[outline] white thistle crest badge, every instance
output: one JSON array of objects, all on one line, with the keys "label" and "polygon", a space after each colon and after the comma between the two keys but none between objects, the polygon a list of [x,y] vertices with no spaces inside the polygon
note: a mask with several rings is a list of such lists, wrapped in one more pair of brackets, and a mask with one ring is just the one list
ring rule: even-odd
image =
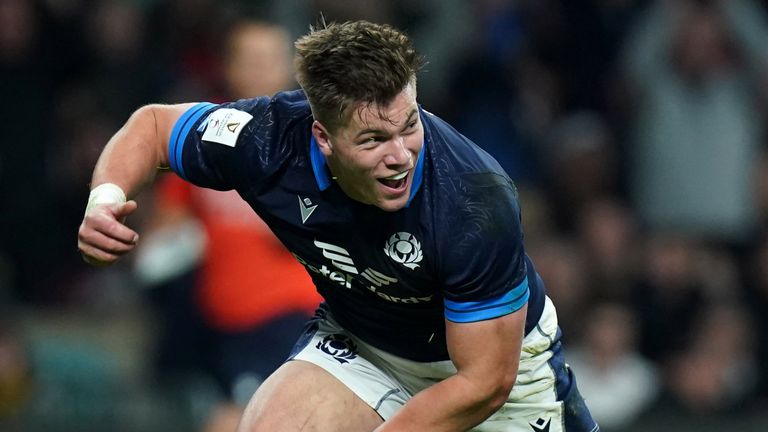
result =
[{"label": "white thistle crest badge", "polygon": [[393,260],[402,264],[412,270],[419,267],[418,263],[421,262],[423,257],[420,243],[415,238],[412,234],[405,232],[398,232],[389,238],[384,249],[385,254]]}]

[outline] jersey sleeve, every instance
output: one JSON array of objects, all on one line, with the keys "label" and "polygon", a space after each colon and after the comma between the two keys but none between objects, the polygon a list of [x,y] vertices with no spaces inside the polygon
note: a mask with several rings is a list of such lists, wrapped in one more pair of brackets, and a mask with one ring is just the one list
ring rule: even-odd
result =
[{"label": "jersey sleeve", "polygon": [[448,320],[461,323],[488,320],[512,313],[523,307],[529,299],[529,291],[519,207],[515,186],[506,176],[496,173],[476,173],[462,176],[451,193],[453,206],[446,214],[447,227],[440,246],[442,255],[443,289],[445,316]]},{"label": "jersey sleeve", "polygon": [[218,105],[207,103],[198,103],[186,111],[175,124],[168,144],[170,168],[182,178],[198,186],[220,190],[229,190],[237,188],[247,182],[252,185],[259,183],[269,169],[268,162],[273,159],[264,154],[276,147],[268,143],[276,137],[273,128],[275,121],[269,98],[262,97]]}]

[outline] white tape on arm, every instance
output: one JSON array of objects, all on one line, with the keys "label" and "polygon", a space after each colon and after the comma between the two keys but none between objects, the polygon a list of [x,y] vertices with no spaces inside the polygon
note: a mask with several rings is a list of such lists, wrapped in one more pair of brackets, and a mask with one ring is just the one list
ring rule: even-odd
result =
[{"label": "white tape on arm", "polygon": [[93,189],[90,193],[86,209],[86,213],[91,210],[95,206],[101,204],[105,204],[126,203],[126,196],[124,191],[118,186],[112,183],[105,183],[99,185]]}]

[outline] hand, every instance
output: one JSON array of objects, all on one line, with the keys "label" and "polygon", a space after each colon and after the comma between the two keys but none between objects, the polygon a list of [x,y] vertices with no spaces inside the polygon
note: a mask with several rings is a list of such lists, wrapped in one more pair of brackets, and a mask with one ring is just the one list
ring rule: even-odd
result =
[{"label": "hand", "polygon": [[78,247],[83,257],[84,261],[92,265],[102,266],[111,264],[117,261],[121,256],[134,249],[139,237],[137,233],[124,225],[125,218],[136,210],[138,204],[132,200],[124,203],[102,204],[93,207],[87,211],[78,232]]}]

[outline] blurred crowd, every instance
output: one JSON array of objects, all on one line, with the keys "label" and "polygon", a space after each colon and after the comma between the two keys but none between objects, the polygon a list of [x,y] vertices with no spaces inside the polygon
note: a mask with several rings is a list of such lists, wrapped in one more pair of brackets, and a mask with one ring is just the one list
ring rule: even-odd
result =
[{"label": "blurred crowd", "polygon": [[[429,62],[419,77],[419,100],[426,109],[442,117],[497,158],[520,188],[527,247],[557,307],[568,354],[583,394],[604,431],[683,430],[768,430],[768,99],[768,1],[746,0],[285,0],[0,0],[0,85],[2,129],[0,148],[0,430],[29,430],[192,430],[208,423],[199,418],[214,407],[217,393],[204,381],[188,381],[179,389],[160,387],[151,371],[163,318],[150,305],[160,289],[133,256],[108,269],[84,266],[75,245],[95,161],[107,140],[138,106],[153,102],[220,101],[294,87],[289,68],[263,52],[264,33],[243,32],[245,22],[267,24],[292,41],[323,16],[328,21],[359,19],[390,23],[408,33]],[[160,187],[150,187],[139,198],[139,214],[129,221],[141,233],[156,226],[159,209],[152,197]],[[237,57],[235,35],[250,34],[257,54]]]}]

